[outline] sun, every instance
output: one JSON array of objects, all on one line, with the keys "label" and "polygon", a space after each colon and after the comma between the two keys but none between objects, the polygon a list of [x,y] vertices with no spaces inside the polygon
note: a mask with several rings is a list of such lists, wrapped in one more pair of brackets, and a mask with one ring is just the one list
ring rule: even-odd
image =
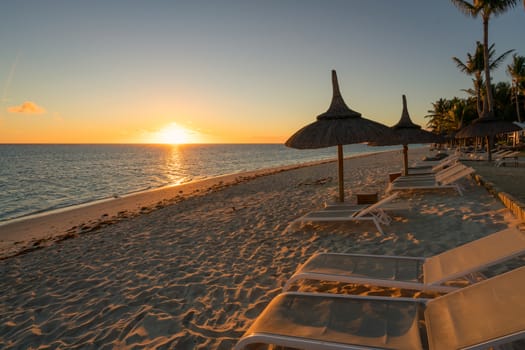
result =
[{"label": "sun", "polygon": [[156,134],[155,139],[156,143],[169,144],[184,144],[192,142],[192,132],[189,130],[179,126],[175,123],[171,123],[162,129]]}]

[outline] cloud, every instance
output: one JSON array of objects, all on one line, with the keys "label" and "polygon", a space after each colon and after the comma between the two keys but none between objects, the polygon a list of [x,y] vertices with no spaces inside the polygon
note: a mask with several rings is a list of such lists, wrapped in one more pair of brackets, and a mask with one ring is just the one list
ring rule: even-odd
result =
[{"label": "cloud", "polygon": [[46,112],[46,110],[33,102],[29,101],[25,101],[25,102],[18,106],[7,107],[7,111],[10,113],[27,114],[42,114]]}]

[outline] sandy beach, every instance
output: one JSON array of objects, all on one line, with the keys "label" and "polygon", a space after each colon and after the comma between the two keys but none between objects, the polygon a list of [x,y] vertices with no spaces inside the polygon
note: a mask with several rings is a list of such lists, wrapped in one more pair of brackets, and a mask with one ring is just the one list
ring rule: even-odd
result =
[{"label": "sandy beach", "polygon": [[[7,349],[230,349],[301,263],[314,253],[322,251],[421,256],[428,256],[506,228],[519,225],[520,221],[491,194],[469,178],[460,180],[465,192],[463,198],[452,190],[404,194],[395,200],[405,208],[391,212],[393,220],[382,235],[369,223],[325,224],[288,227],[292,220],[335,199],[337,192],[337,176],[335,161],[311,166],[276,169],[215,179],[155,193],[141,194],[103,203],[0,227],[1,250],[0,272],[0,347]],[[388,174],[401,169],[401,150],[345,160],[345,187],[349,201],[354,201],[357,193],[377,192],[381,198],[388,183]],[[410,161],[421,159],[429,149],[409,149]]]}]

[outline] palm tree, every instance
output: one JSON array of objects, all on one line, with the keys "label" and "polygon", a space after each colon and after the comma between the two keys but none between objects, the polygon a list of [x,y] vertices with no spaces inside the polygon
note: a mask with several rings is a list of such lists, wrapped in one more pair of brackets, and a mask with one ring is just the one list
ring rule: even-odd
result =
[{"label": "palm tree", "polygon": [[493,86],[494,104],[494,108],[500,120],[501,119],[512,121],[516,120],[515,119],[515,113],[512,104],[512,98],[513,96],[511,84],[508,82],[500,82]]},{"label": "palm tree", "polygon": [[[472,2],[465,0],[450,0],[461,12],[476,19],[480,14],[483,22],[483,38],[484,60],[484,64],[485,82],[487,87],[491,86],[490,70],[489,65],[488,27],[491,16],[497,16],[505,12],[516,5],[518,1],[516,0],[472,0]],[[488,110],[484,110],[485,116],[494,116],[492,91],[489,87],[486,91]]]},{"label": "palm tree", "polygon": [[[467,59],[465,63],[456,57],[452,57],[452,58],[459,70],[469,75],[473,75],[474,77],[473,81],[476,100],[478,116],[482,117],[483,113],[486,108],[487,100],[482,98],[481,93],[484,88],[482,74],[484,70],[484,50],[483,45],[478,41],[476,44],[476,48],[474,54],[467,53]],[[495,52],[494,43],[489,48],[489,70],[492,71],[500,66],[500,65],[513,50],[508,50],[495,59],[493,59]],[[482,107],[482,102],[483,104],[483,110]]]},{"label": "palm tree", "polygon": [[476,113],[475,98],[467,98],[467,99],[455,97],[449,100],[442,98],[431,104],[433,109],[428,111],[429,114],[424,117],[429,119],[426,126],[435,133],[443,135],[445,134],[452,135],[462,127],[464,123],[467,123],[476,118]]},{"label": "palm tree", "polygon": [[442,134],[446,132],[445,127],[446,121],[450,107],[450,103],[447,99],[441,98],[432,104],[433,109],[428,111],[429,114],[424,117],[431,119],[427,122],[427,126],[433,132],[438,134]]},{"label": "palm tree", "polygon": [[454,97],[450,102],[450,108],[448,112],[448,116],[447,120],[448,124],[448,129],[452,131],[457,131],[462,127],[464,118],[467,111],[468,105],[467,100],[461,99]]},{"label": "palm tree", "polygon": [[519,97],[521,92],[525,91],[525,57],[514,54],[512,64],[507,66],[507,73],[511,76],[512,80],[512,88],[514,95],[516,106],[516,111],[519,123],[521,123],[521,119],[519,101]]},{"label": "palm tree", "polygon": [[458,69],[462,72],[470,76],[474,76],[474,78],[472,79],[474,87],[474,95],[476,99],[478,115],[481,116],[482,114],[482,105],[481,90],[483,85],[483,81],[482,74],[484,68],[483,51],[483,47],[479,40],[476,44],[476,49],[474,54],[467,53],[467,60],[464,62],[456,57],[452,57],[453,61],[455,62]]},{"label": "palm tree", "polygon": [[441,134],[451,134],[460,129],[465,119],[470,120],[474,112],[473,99],[463,99],[456,97],[449,100],[442,98],[432,104],[433,109],[428,111],[429,114],[424,117],[430,119],[427,123],[427,127],[431,129],[434,133]]}]

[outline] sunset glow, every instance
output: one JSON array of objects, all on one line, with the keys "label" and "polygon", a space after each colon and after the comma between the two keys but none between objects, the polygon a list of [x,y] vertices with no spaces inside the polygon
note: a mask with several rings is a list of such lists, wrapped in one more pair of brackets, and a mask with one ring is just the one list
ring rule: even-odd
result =
[{"label": "sunset glow", "polygon": [[175,123],[171,123],[154,135],[152,143],[171,144],[179,144],[196,143],[197,141],[194,135],[196,133],[180,126]]},{"label": "sunset glow", "polygon": [[[395,6],[376,1],[358,2],[340,0],[295,2],[234,0],[219,4],[212,1],[103,1],[24,0],[2,2],[0,13],[0,43],[0,143],[283,143],[300,128],[310,123],[329,106],[331,98],[331,70],[337,70],[341,92],[347,105],[367,118],[391,126],[400,119],[402,93],[410,100],[410,114],[414,123],[424,126],[429,121],[425,117],[433,102],[440,98],[464,97],[472,79],[458,70],[451,57],[463,57],[481,37],[481,22],[464,16],[450,1],[424,2],[412,0]],[[490,21],[490,41],[496,43],[496,53],[513,48],[518,55],[525,55],[525,42],[521,36],[525,29],[525,10],[516,8]],[[493,72],[493,82],[511,82],[505,71],[508,60]],[[438,24],[447,21],[446,27]]]}]

